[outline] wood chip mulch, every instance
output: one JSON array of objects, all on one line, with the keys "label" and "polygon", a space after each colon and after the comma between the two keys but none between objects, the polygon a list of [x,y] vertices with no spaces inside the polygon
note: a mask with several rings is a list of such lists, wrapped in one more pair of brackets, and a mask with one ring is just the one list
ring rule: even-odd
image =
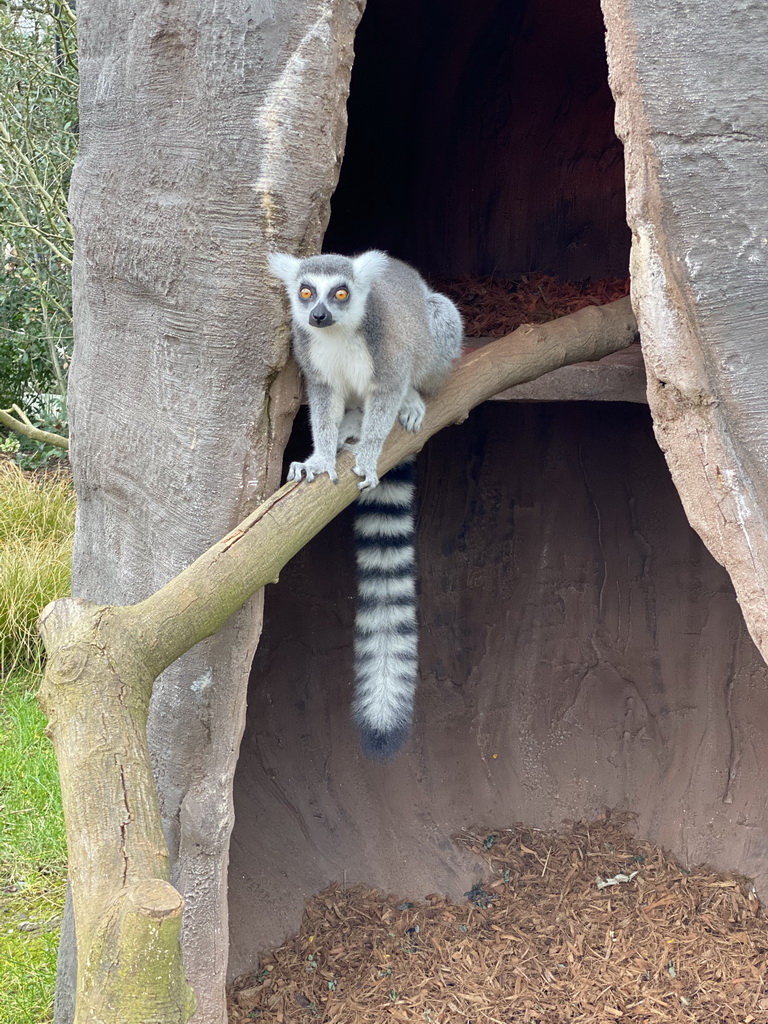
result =
[{"label": "wood chip mulch", "polygon": [[279,1024],[361,1024],[396,1021],[436,1024],[533,1024],[694,1021],[764,1024],[768,1021],[768,920],[748,880],[698,868],[689,872],[679,867],[661,850],[630,835],[623,822],[609,819],[553,834],[520,826],[496,831],[472,830],[456,840],[485,859],[492,873],[488,882],[472,888],[460,905],[435,894],[420,902],[359,886],[332,885],[308,901],[299,935],[264,957],[257,972],[235,984],[231,993],[230,1024],[258,1021]]},{"label": "wood chip mulch", "polygon": [[502,337],[523,324],[545,322],[577,311],[589,305],[601,305],[622,298],[629,293],[629,277],[592,280],[581,282],[562,281],[542,273],[533,273],[511,280],[503,280],[491,277],[464,277],[457,279],[430,278],[431,286],[449,296],[458,306],[463,316],[466,337]]}]

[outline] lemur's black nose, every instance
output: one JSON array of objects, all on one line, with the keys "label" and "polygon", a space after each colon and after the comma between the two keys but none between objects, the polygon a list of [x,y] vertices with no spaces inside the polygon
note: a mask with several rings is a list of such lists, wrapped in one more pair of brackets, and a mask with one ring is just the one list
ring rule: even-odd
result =
[{"label": "lemur's black nose", "polygon": [[310,312],[310,322],[317,326],[328,326],[333,322],[333,318],[325,306],[321,302]]}]

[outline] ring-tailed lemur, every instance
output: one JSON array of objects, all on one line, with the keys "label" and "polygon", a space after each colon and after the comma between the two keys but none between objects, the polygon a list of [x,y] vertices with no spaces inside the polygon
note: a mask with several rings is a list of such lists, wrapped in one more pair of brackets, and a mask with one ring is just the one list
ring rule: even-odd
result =
[{"label": "ring-tailed lemur", "polygon": [[419,430],[426,410],[421,396],[436,391],[460,352],[463,331],[460,314],[449,298],[431,291],[417,270],[373,249],[354,258],[329,253],[302,259],[277,252],[269,256],[270,270],[285,284],[291,303],[294,353],[305,378],[314,450],[306,461],[291,463],[288,480],[311,479],[324,472],[336,481],[336,454],[351,438],[356,459],[354,472],[362,477],[355,524],[358,589],[355,638],[356,686],[352,712],[361,732],[362,749],[370,757],[386,760],[395,754],[409,732],[417,674],[416,568],[414,554],[414,470],[412,458],[397,466],[379,483],[377,463],[384,442],[397,418],[406,430]]}]

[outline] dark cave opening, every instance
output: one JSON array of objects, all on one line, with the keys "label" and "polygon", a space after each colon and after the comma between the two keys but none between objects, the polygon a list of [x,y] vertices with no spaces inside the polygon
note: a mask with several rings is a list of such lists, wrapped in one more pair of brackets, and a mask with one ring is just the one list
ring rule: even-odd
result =
[{"label": "dark cave opening", "polygon": [[[354,596],[351,512],[340,515],[284,568],[278,585],[267,589],[264,628],[251,675],[245,731],[235,783],[230,872],[230,973],[251,970],[261,951],[297,928],[304,899],[331,881],[362,882],[411,897],[433,891],[465,895],[477,868],[462,858],[449,837],[479,821],[496,827],[518,819],[540,828],[618,808],[636,813],[638,830],[694,860],[757,865],[747,827],[765,785],[730,784],[728,763],[736,743],[743,759],[740,778],[766,778],[756,756],[768,717],[766,670],[745,628],[730,581],[688,524],[639,392],[620,384],[621,401],[561,401],[573,395],[550,387],[546,401],[490,401],[430,440],[419,459],[420,674],[413,734],[400,758],[388,766],[364,761],[350,714]],[[436,4],[370,0],[358,35],[349,106],[349,134],[324,249],[351,253],[378,246],[432,276],[548,274],[576,282],[627,274],[630,234],[626,225],[622,146],[615,136],[599,5],[546,0]],[[311,443],[305,415],[298,418],[288,457],[302,457]],[[590,384],[577,397],[602,398]]]},{"label": "dark cave opening", "polygon": [[349,103],[349,127],[343,163],[324,245],[326,251],[355,252],[376,246],[410,262],[429,275],[458,276],[466,274],[510,277],[536,270],[571,280],[627,274],[630,237],[625,218],[623,149],[613,130],[614,105],[608,82],[602,15],[598,3],[573,5],[565,0],[480,0],[470,5],[456,0],[440,5],[393,0],[369,0],[357,35]]}]

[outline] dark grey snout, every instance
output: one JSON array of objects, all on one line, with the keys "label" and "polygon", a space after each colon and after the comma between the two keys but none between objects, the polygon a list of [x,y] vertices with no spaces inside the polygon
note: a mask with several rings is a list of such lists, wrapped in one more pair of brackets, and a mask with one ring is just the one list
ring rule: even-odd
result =
[{"label": "dark grey snout", "polygon": [[309,321],[310,325],[318,327],[326,327],[334,324],[334,319],[331,313],[322,303],[318,303],[311,311],[309,317]]}]

